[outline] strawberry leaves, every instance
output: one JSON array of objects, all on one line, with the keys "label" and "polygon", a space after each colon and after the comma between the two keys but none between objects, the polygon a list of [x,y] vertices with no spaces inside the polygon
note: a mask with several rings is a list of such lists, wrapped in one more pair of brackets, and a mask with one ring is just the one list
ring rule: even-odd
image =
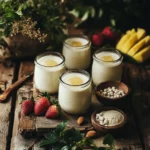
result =
[{"label": "strawberry leaves", "polygon": [[50,102],[50,103],[58,106],[58,100],[55,96],[51,96],[48,92],[43,92],[45,93],[40,93],[37,97],[37,98],[42,97],[46,97]]},{"label": "strawberry leaves", "polygon": [[64,129],[65,131],[66,126],[66,122],[64,122],[60,123],[59,125],[57,125],[56,129],[52,131],[47,134],[45,134],[45,139],[41,141],[40,146],[42,147],[50,144],[54,144],[58,142],[59,142],[59,141],[62,136]]},{"label": "strawberry leaves", "polygon": [[43,147],[51,145],[53,150],[73,150],[71,149],[78,150],[76,149],[80,150],[81,148],[81,150],[86,147],[92,148],[94,150],[114,150],[114,140],[112,136],[110,135],[108,135],[105,137],[104,138],[103,144],[108,146],[106,147],[98,147],[94,144],[92,139],[90,138],[86,138],[85,139],[84,134],[80,133],[80,131],[74,128],[71,128],[67,129],[67,122],[62,122],[55,129],[51,131],[47,134],[45,134],[45,138],[41,141],[40,146],[41,147]]}]

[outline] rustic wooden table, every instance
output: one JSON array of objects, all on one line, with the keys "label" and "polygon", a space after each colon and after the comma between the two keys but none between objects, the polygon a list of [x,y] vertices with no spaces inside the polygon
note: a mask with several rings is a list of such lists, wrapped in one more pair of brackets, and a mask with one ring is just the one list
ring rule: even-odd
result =
[{"label": "rustic wooden table", "polygon": [[[115,138],[115,144],[117,149],[124,150],[143,150],[141,149],[150,150],[150,65],[137,65],[129,63],[125,63],[123,72],[123,82],[129,85],[132,89],[132,94],[129,100],[130,106],[125,110],[129,115],[128,124],[129,124],[127,129],[125,129],[125,134]],[[29,116],[25,116],[21,114],[20,109],[20,101],[23,96],[27,97],[31,97],[33,93],[33,79],[30,79],[24,83],[21,87],[14,91],[12,93],[7,99],[6,103],[0,103],[0,111],[1,109],[0,118],[0,150],[23,150],[27,149],[38,150],[45,150],[39,147],[40,137],[39,139],[37,133],[41,134],[47,131],[50,122],[42,117]],[[0,78],[0,87],[2,91],[4,90],[14,82],[27,74],[30,74],[34,69],[34,65],[33,61],[23,61],[21,62],[13,62],[8,65],[7,63],[0,63],[0,70],[1,71]],[[101,146],[103,137],[100,137],[94,141]],[[98,101],[94,98],[95,103],[98,107],[100,105]]]}]

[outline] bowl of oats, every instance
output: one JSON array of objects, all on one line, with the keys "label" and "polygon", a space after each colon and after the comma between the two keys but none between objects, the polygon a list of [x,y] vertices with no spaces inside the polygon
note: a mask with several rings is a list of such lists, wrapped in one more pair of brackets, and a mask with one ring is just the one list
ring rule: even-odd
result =
[{"label": "bowl of oats", "polygon": [[97,111],[94,111],[91,116],[91,120],[92,124],[95,129],[95,130],[106,133],[108,132],[112,132],[112,133],[117,131],[123,128],[127,121],[127,117],[125,113],[121,110],[117,108],[111,107],[104,107]]},{"label": "bowl of oats", "polygon": [[130,93],[130,89],[125,83],[117,81],[105,81],[107,82],[100,83],[100,84],[96,86],[95,91],[96,96],[98,101],[103,104],[109,106],[115,106],[120,105],[125,102],[125,100],[129,94]]}]

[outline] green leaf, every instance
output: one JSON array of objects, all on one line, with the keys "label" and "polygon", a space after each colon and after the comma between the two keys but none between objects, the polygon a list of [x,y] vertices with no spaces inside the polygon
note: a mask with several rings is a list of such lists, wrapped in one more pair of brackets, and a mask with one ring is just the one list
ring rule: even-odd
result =
[{"label": "green leaf", "polygon": [[81,141],[82,139],[82,135],[81,137],[80,131],[74,128],[70,128],[72,129],[65,130],[64,133],[64,140],[68,143],[72,143],[73,144],[75,142]]},{"label": "green leaf", "polygon": [[111,24],[113,27],[116,26],[116,20],[112,18],[110,20]]},{"label": "green leaf", "polygon": [[79,11],[75,9],[74,9],[71,11],[68,12],[77,18],[79,17]]},{"label": "green leaf", "polygon": [[81,20],[82,22],[88,19],[89,15],[89,11],[86,11],[82,17]]},{"label": "green leaf", "polygon": [[103,10],[104,9],[100,8],[98,14],[98,18],[101,18],[103,15]]},{"label": "green leaf", "polygon": [[18,9],[16,13],[20,16],[22,16],[23,15],[22,10],[23,5],[21,5]]},{"label": "green leaf", "polygon": [[55,130],[57,134],[58,133],[59,133],[63,131],[66,127],[67,122],[65,121],[63,122],[62,122],[58,125],[57,126]]},{"label": "green leaf", "polygon": [[105,136],[103,142],[103,144],[107,145],[105,144],[107,144],[112,147],[114,144],[114,139],[112,135],[109,134]]},{"label": "green leaf", "polygon": [[96,14],[94,7],[90,7],[90,13],[92,18],[96,17],[95,16],[95,12]]},{"label": "green leaf", "polygon": [[69,146],[65,146],[60,149],[62,150],[70,150]]},{"label": "green leaf", "polygon": [[43,147],[47,145],[52,144],[50,140],[45,140],[45,139],[41,141],[40,146],[41,147]]},{"label": "green leaf", "polygon": [[57,145],[57,143],[54,145],[52,145],[52,150],[61,150],[62,146],[63,148],[64,146],[65,145],[59,142]]},{"label": "green leaf", "polygon": [[49,133],[44,135],[47,140],[48,138],[49,142],[50,140],[52,144],[53,143],[57,142],[59,138],[55,131],[55,130],[51,132],[49,132]]}]

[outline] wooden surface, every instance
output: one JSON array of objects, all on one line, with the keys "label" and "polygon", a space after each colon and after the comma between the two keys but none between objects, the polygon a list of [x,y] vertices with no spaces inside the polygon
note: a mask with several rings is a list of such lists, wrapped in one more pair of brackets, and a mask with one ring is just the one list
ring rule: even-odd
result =
[{"label": "wooden surface", "polygon": [[[26,116],[22,115],[20,111],[20,107],[19,102],[16,105],[16,115],[17,113],[19,114],[14,116],[19,117],[19,122],[15,124],[19,126],[14,126],[14,130],[17,129],[14,135],[12,142],[12,149],[16,150],[19,146],[15,144],[20,142],[20,134],[25,137],[33,137],[36,135],[42,135],[46,132],[52,128],[56,127],[56,125],[62,121],[58,120],[49,120],[44,117]],[[127,123],[125,130],[124,128],[124,132],[120,133],[120,135],[115,138],[116,140],[116,148],[121,149],[135,149],[135,147],[138,147],[138,149],[142,149],[141,143],[136,126],[134,120],[134,118],[130,111],[128,111],[126,112],[129,113],[128,125]],[[20,101],[21,97],[24,96],[31,97],[33,89],[31,88],[33,87],[32,82],[28,82],[27,85],[23,86],[19,91],[21,90],[22,91],[18,93],[18,99],[17,101]],[[33,65],[32,61],[30,65],[25,63],[23,63],[21,64],[19,76],[21,76],[26,73],[30,69],[27,66],[29,66],[31,67],[30,72],[32,72],[33,66]],[[30,144],[29,142],[27,146],[23,139],[21,141],[23,147],[33,146],[36,150],[35,146],[38,147],[38,144],[34,141],[37,141],[36,137],[35,139],[31,139]],[[70,124],[68,125],[78,127],[76,123],[76,118],[78,117],[71,117],[71,119],[67,119],[72,121],[68,123]],[[94,96],[93,97],[93,106],[101,107],[101,106]],[[102,137],[95,139],[95,143],[100,146],[101,144],[102,146]],[[90,113],[87,119],[89,122],[90,118]],[[90,123],[88,127],[92,127],[90,125]],[[84,125],[83,128],[81,129],[84,129]],[[131,109],[132,108],[128,109],[131,110]]]},{"label": "wooden surface", "polygon": [[[11,137],[12,132],[11,134],[12,126],[14,124],[10,123],[13,122],[13,107],[15,102],[13,101],[12,94],[7,100],[5,103],[0,103],[0,134],[0,150],[4,150],[9,149]],[[10,66],[4,66],[4,64],[0,64],[0,87],[2,91],[1,92],[6,89],[9,85],[11,85],[14,79],[15,66],[14,64],[10,64]]]},{"label": "wooden surface", "polygon": [[[115,144],[117,149],[125,150],[123,149],[132,150],[143,150],[141,149],[150,150],[150,89],[150,65],[141,66],[128,63],[126,63],[124,67],[123,81],[129,85],[132,89],[132,94],[130,98],[130,106],[125,108],[124,111],[128,114],[129,118],[128,123],[120,134],[115,135]],[[39,144],[40,140],[36,134],[36,133],[40,133],[39,135],[43,134],[49,127],[50,120],[42,117],[29,116],[25,116],[21,114],[20,109],[20,102],[22,97],[32,97],[33,91],[33,80],[31,79],[26,82],[16,92],[15,90],[9,98],[8,98],[6,103],[0,103],[0,108],[1,112],[0,117],[1,122],[0,125],[0,150],[22,150],[26,149],[39,150],[44,150],[43,148],[39,148]],[[31,73],[34,69],[34,65],[33,62],[22,62],[19,67],[19,64],[14,65],[7,67],[0,63],[0,68],[1,72],[0,77],[0,86],[2,90],[9,86],[16,77],[21,78],[21,77]],[[101,145],[102,143],[103,136],[95,140],[96,145]],[[95,106],[99,107],[99,102],[95,101]],[[18,74],[16,68],[19,68],[19,72]],[[16,99],[13,95],[16,95]],[[11,130],[13,126],[13,131]],[[45,131],[46,125],[47,127]],[[25,136],[26,138],[22,137]]]}]

